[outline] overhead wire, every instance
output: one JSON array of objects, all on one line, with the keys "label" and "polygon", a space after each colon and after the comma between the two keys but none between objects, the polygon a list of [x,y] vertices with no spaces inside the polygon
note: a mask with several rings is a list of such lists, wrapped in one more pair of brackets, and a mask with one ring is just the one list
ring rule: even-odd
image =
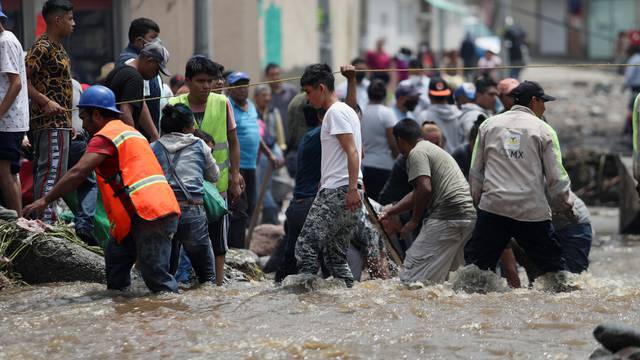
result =
[{"label": "overhead wire", "polygon": [[[526,69],[565,68],[608,68],[631,67],[639,67],[640,64],[593,63],[586,63],[566,64],[555,63],[551,64],[539,64],[517,65],[502,65],[491,68],[481,67],[441,67],[419,68],[410,68],[402,69],[398,68],[382,69],[370,69],[352,70],[356,72],[365,72],[369,73],[382,72],[422,72],[431,71],[435,72],[458,71],[495,70]],[[211,91],[216,92],[248,87],[300,80],[303,76],[297,76],[273,80],[269,80],[233,86],[225,86]],[[174,97],[175,95],[169,96],[147,97],[145,98],[116,102],[116,105],[130,104],[145,101],[165,99]],[[42,114],[29,118],[32,120],[51,115]],[[76,107],[69,109],[64,109],[64,112],[71,112],[80,109]],[[342,71],[335,71],[331,74],[340,74]]]}]

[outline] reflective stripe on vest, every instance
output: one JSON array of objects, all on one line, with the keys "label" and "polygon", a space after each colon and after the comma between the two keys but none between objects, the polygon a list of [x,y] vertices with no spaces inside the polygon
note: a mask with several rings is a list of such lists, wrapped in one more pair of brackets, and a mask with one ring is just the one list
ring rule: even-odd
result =
[{"label": "reflective stripe on vest", "polygon": [[224,143],[219,143],[221,144],[216,143],[214,146],[213,151],[216,151],[228,149],[228,143],[226,142]]},{"label": "reflective stripe on vest", "polygon": [[[227,136],[227,98],[223,95],[211,93],[208,98],[203,119],[200,128],[203,131],[213,137],[215,144],[212,150],[212,154],[220,170],[219,177],[216,186],[220,192],[224,192],[228,189],[229,169],[229,154]],[[189,107],[188,94],[183,94],[169,99],[169,104],[174,104],[181,103]],[[195,129],[199,128],[197,123],[195,123]]]},{"label": "reflective stripe on vest", "polygon": [[126,140],[133,137],[137,138],[146,139],[142,134],[136,131],[124,131],[112,140],[115,146],[118,147]]},{"label": "reflective stripe on vest", "polygon": [[172,214],[180,215],[180,207],[159,163],[145,137],[133,128],[118,120],[111,120],[96,135],[109,139],[116,147],[117,151],[119,182],[123,187],[133,208],[128,211],[125,207],[120,198],[114,191],[112,186],[100,175],[97,180],[105,210],[111,224],[111,234],[120,244],[127,236],[131,230],[133,211],[137,217],[147,221],[152,221]]},{"label": "reflective stripe on vest", "polygon": [[225,161],[219,164],[218,165],[220,171],[224,170],[229,168],[230,164],[229,160],[225,160]]},{"label": "reflective stripe on vest", "polygon": [[163,175],[153,175],[140,180],[128,186],[128,192],[131,196],[134,193],[147,186],[158,183],[168,183],[166,179]]}]

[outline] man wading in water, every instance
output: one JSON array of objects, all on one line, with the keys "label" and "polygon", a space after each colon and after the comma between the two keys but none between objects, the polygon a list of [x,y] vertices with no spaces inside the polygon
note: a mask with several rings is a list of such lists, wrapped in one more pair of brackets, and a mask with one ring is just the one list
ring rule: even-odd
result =
[{"label": "man wading in water", "polygon": [[348,287],[352,286],[354,281],[352,273],[347,262],[347,252],[352,234],[356,231],[358,218],[357,213],[362,207],[361,198],[358,188],[362,182],[362,174],[360,170],[360,160],[362,156],[362,145],[359,119],[356,113],[349,105],[338,101],[334,91],[334,77],[329,67],[325,64],[315,64],[307,67],[301,79],[301,86],[307,95],[308,100],[313,107],[327,110],[319,132],[322,148],[320,189],[309,211],[295,249],[295,253],[300,273],[318,274],[318,254],[324,248],[324,259],[333,277],[343,279]]},{"label": "man wading in water", "polygon": [[552,236],[551,207],[558,213],[562,213],[573,222],[577,221],[571,198],[569,177],[563,166],[557,134],[552,127],[541,119],[545,109],[545,102],[556,99],[546,94],[536,82],[525,81],[512,91],[515,104],[510,111],[487,119],[480,127],[472,159],[470,173],[471,190],[474,203],[478,208],[478,217],[473,236],[465,250],[466,261],[484,270],[494,270],[502,252],[513,237],[542,273],[567,270],[560,245]]},{"label": "man wading in water", "polygon": [[103,86],[97,85],[87,89],[80,98],[78,106],[83,123],[83,127],[93,135],[87,146],[87,150],[77,163],[53,188],[49,193],[23,209],[25,215],[42,209],[58,198],[74,190],[95,170],[106,213],[111,224],[111,235],[105,251],[107,289],[124,290],[131,285],[130,272],[135,262],[149,290],[156,292],[178,292],[177,283],[169,271],[169,262],[171,250],[171,240],[177,228],[180,207],[148,142],[142,134],[119,119],[121,112],[116,108],[114,92]]}]

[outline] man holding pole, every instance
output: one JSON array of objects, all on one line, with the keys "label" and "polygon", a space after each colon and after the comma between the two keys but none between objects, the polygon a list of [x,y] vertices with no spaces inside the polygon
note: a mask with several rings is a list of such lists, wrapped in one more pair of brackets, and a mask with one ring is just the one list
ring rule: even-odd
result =
[{"label": "man holding pole", "polygon": [[362,180],[362,173],[360,169],[360,160],[362,156],[362,144],[359,119],[355,111],[348,105],[339,101],[334,91],[334,77],[330,68],[325,64],[315,64],[307,67],[300,82],[312,106],[326,110],[320,132],[320,137],[322,149],[320,189],[313,202],[295,247],[295,255],[300,273],[318,274],[318,256],[323,248],[324,259],[332,276],[343,280],[348,287],[352,286],[354,281],[352,273],[347,262],[347,252],[352,234],[356,231],[359,211],[362,206],[360,191]]}]

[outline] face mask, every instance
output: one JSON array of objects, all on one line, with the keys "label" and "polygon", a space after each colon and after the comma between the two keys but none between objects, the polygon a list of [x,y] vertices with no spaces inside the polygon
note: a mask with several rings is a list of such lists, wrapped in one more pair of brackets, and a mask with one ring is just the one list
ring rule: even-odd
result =
[{"label": "face mask", "polygon": [[355,77],[358,83],[363,82],[361,81],[365,78],[366,74],[365,72],[356,72],[356,73]]},{"label": "face mask", "polygon": [[410,99],[405,102],[405,107],[406,107],[408,111],[413,111],[417,107],[418,101],[417,99]]}]

